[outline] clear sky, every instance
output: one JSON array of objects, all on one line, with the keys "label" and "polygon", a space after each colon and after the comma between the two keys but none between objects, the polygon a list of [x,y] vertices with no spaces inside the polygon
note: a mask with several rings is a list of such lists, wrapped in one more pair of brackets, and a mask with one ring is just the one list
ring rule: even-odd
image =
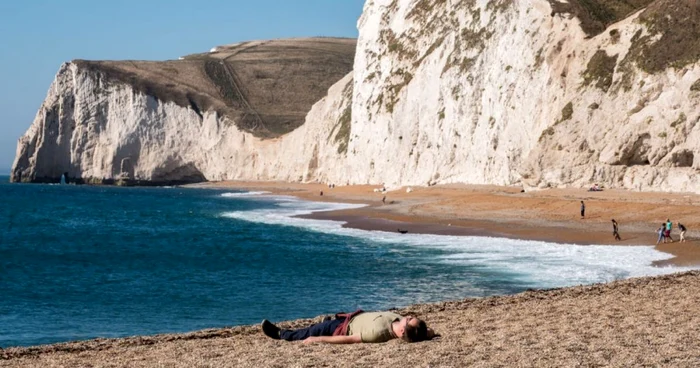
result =
[{"label": "clear sky", "polygon": [[27,130],[35,116],[61,63],[75,59],[106,60],[134,59],[141,60],[158,60],[175,59],[183,55],[207,51],[215,46],[242,41],[281,38],[316,36],[357,37],[356,23],[362,11],[365,0],[120,0],[28,0],[22,1],[0,0],[0,175],[8,173],[15,155],[17,140]]}]

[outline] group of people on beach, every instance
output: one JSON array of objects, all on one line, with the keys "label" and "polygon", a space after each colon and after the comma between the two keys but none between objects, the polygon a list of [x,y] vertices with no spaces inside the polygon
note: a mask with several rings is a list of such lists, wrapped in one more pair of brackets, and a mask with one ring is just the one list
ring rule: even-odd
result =
[{"label": "group of people on beach", "polygon": [[[672,239],[671,233],[673,226],[672,222],[668,218],[667,221],[661,224],[660,228],[657,229],[658,237],[657,244],[661,243],[659,242],[667,243],[667,241],[674,242],[673,237]],[[679,242],[686,242],[685,236],[687,229],[682,223],[678,223],[678,228],[680,231],[680,235]]]},{"label": "group of people on beach", "polygon": [[[293,341],[302,340],[306,343],[323,343],[340,344],[385,342],[389,340],[398,338],[408,342],[417,342],[431,339],[438,336],[425,322],[412,316],[404,316],[391,312],[375,312],[367,313],[360,310],[349,314],[339,313],[334,318],[326,317],[323,321],[304,328],[296,329],[283,329],[264,319],[261,325],[262,333],[271,339]],[[661,242],[674,241],[671,235],[673,224],[668,218],[657,230],[658,236],[657,245]],[[620,242],[619,225],[615,219],[611,219],[614,239]],[[679,242],[684,242],[687,229],[685,225],[678,223],[680,234]],[[581,219],[585,219],[586,206],[584,201],[580,201],[580,211]],[[596,184],[589,191],[598,191],[603,190]],[[386,196],[382,196],[382,203],[386,203]],[[402,234],[408,231],[399,229]],[[387,192],[384,187],[382,193]],[[334,188],[330,184],[328,188]]]},{"label": "group of people on beach", "polygon": [[[665,223],[662,223],[660,227],[656,231],[658,235],[658,239],[656,244],[670,242],[674,242],[674,241],[671,235],[671,232],[673,228],[673,224],[668,218]],[[619,232],[619,225],[615,219],[611,220],[613,227],[613,235],[615,240],[619,241],[621,238]],[[687,231],[686,226],[681,223],[678,223],[678,227],[680,234],[679,242],[686,242],[685,235]],[[585,219],[585,211],[586,209],[584,201],[580,201],[580,211],[581,219]]]}]

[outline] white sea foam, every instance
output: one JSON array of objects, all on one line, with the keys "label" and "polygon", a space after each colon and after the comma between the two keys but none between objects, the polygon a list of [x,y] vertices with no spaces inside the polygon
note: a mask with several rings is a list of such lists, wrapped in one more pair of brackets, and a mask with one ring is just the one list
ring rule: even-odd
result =
[{"label": "white sea foam", "polygon": [[294,216],[318,212],[360,207],[364,205],[303,201],[292,197],[267,196],[255,198],[277,202],[275,208],[244,211],[226,212],[221,216],[253,222],[298,227],[312,231],[365,239],[380,245],[391,246],[393,252],[429,250],[439,250],[432,262],[445,265],[454,265],[495,274],[507,274],[509,279],[515,280],[541,288],[568,286],[612,281],[625,278],[657,275],[683,271],[692,269],[681,267],[655,267],[652,262],[670,259],[672,255],[655,250],[653,246],[576,245],[512,239],[474,236],[454,236],[419,234],[404,234],[376,231],[367,231],[342,227],[343,223],[337,221],[302,219]]},{"label": "white sea foam", "polygon": [[271,192],[263,191],[252,191],[248,192],[229,192],[223,193],[219,196],[229,198],[250,197],[253,197],[262,195],[270,193]]}]

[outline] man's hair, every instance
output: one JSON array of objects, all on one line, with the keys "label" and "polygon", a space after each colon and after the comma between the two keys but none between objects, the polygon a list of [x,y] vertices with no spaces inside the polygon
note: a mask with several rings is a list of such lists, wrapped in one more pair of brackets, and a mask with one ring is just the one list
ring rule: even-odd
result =
[{"label": "man's hair", "polygon": [[407,342],[420,342],[426,340],[428,336],[426,323],[422,320],[419,320],[418,326],[413,326],[409,324],[406,325],[402,339]]}]

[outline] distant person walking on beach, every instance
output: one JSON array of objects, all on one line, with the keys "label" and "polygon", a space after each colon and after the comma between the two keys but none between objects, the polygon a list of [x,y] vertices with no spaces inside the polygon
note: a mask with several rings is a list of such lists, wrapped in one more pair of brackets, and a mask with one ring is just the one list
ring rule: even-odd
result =
[{"label": "distant person walking on beach", "polygon": [[581,205],[580,210],[581,217],[582,219],[585,218],[585,206],[584,201],[581,201]]},{"label": "distant person walking on beach", "polygon": [[386,202],[386,196],[383,196],[382,201],[383,204],[387,203]]},{"label": "distant person walking on beach", "polygon": [[663,239],[663,243],[666,243],[665,230],[665,223],[662,223],[660,227],[660,228],[657,229],[658,237],[658,239],[656,244],[659,244]]},{"label": "distant person walking on beach", "polygon": [[388,341],[395,338],[400,338],[407,342],[418,342],[432,339],[435,335],[434,331],[428,327],[424,321],[411,316],[403,316],[390,312],[365,312],[360,310],[348,314],[342,313],[336,314],[335,319],[328,319],[308,327],[294,330],[281,329],[267,320],[262,320],[261,327],[264,334],[273,339],[291,341],[303,340],[305,344],[315,342],[337,344],[368,343],[379,343]]},{"label": "distant person walking on beach", "polygon": [[680,231],[680,237],[679,242],[685,242],[685,234],[687,230],[687,229],[684,225],[679,222],[678,225],[678,227]]},{"label": "distant person walking on beach", "polygon": [[665,234],[664,234],[667,239],[671,241],[669,242],[673,242],[673,240],[671,236],[672,224],[672,223],[669,218],[665,224]]},{"label": "distant person walking on beach", "polygon": [[615,240],[621,240],[621,238],[618,231],[618,224],[615,219],[612,219],[613,229],[613,233]]}]

